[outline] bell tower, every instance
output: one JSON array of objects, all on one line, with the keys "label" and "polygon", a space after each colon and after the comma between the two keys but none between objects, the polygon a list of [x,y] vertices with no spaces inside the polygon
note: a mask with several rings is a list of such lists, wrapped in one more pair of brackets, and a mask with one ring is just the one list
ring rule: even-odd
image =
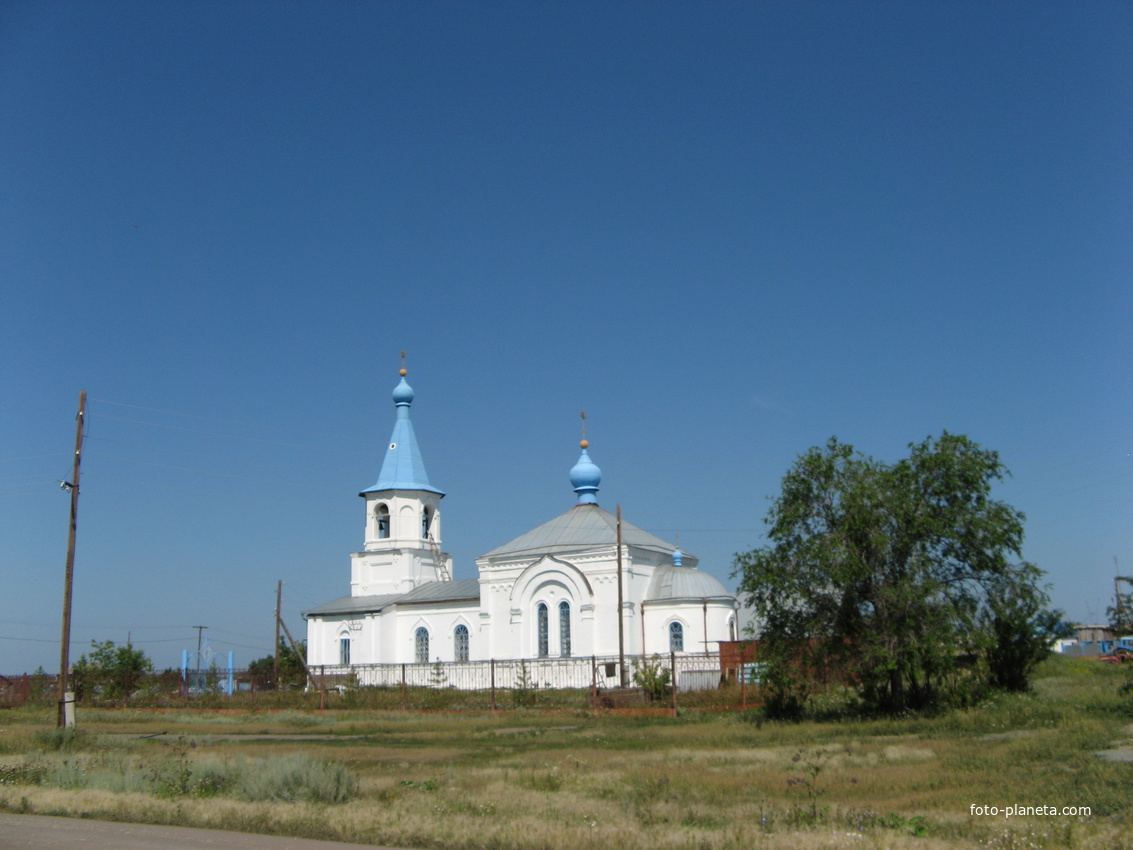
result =
[{"label": "bell tower", "polygon": [[451,580],[451,556],[441,551],[441,500],[445,494],[429,482],[410,417],[414,392],[406,380],[407,369],[402,365],[400,379],[393,392],[396,418],[377,482],[359,494],[365,501],[365,529],[363,550],[352,554],[351,596],[370,596],[405,593],[425,582]]}]

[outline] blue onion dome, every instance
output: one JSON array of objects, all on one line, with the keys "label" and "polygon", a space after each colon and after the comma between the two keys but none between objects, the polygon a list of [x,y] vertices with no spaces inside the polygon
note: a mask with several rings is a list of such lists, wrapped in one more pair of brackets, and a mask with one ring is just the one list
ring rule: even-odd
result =
[{"label": "blue onion dome", "polygon": [[580,442],[581,454],[578,460],[570,472],[570,480],[574,490],[578,495],[577,504],[597,504],[596,494],[601,480],[601,472],[599,468],[590,458],[587,452],[588,441],[584,439]]},{"label": "blue onion dome", "polygon": [[672,556],[674,566],[682,566],[683,556],[683,552],[678,548],[674,549]]},{"label": "blue onion dome", "polygon": [[405,379],[407,373],[406,369],[402,368],[399,373],[401,377],[400,381],[393,391],[393,399],[396,405],[409,404],[413,401],[414,393],[412,389]]}]

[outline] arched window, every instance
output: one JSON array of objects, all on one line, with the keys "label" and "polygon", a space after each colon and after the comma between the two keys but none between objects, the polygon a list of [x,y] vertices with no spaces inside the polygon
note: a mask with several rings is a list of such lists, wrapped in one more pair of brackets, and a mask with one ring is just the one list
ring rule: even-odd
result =
[{"label": "arched window", "polygon": [[549,654],[549,621],[547,604],[540,602],[537,607],[537,625],[538,647],[537,653],[538,657],[547,657]]},{"label": "arched window", "polygon": [[674,621],[669,625],[669,640],[671,652],[680,652],[684,651],[683,629],[682,623]]},{"label": "arched window", "polygon": [[387,505],[380,503],[375,512],[377,523],[378,538],[385,539],[390,537],[390,513]]},{"label": "arched window", "polygon": [[469,661],[469,634],[468,629],[465,625],[461,624],[456,626],[454,633],[454,639],[455,661]]},{"label": "arched window", "polygon": [[428,630],[424,627],[419,627],[415,633],[415,661],[418,663],[427,663],[429,659],[429,635]]},{"label": "arched window", "polygon": [[351,642],[349,637],[342,637],[340,640],[340,665],[345,666],[349,666],[351,662],[350,657],[350,646]]},{"label": "arched window", "polygon": [[428,507],[425,507],[422,512],[422,538],[427,539],[430,537],[430,529],[432,517],[432,513]]},{"label": "arched window", "polygon": [[564,600],[558,605],[559,619],[559,633],[560,655],[566,657],[571,656],[571,634],[570,605],[568,601]]}]

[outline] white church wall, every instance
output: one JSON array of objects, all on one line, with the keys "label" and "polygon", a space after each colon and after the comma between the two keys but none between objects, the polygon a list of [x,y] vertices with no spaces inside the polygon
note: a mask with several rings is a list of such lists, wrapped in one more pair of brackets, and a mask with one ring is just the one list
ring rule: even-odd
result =
[{"label": "white church wall", "polygon": [[368,612],[360,617],[360,628],[355,638],[355,647],[353,651],[357,657],[357,663],[375,663],[381,661],[380,648],[380,631],[381,627],[380,616]]},{"label": "white church wall", "polygon": [[718,652],[720,641],[732,640],[732,633],[735,611],[730,602],[708,601],[707,606],[702,602],[684,600],[652,601],[646,604],[644,616],[645,654],[665,654],[670,652],[671,623],[680,623],[684,653]]},{"label": "white church wall", "polygon": [[[509,594],[509,609],[519,611],[519,646],[512,645],[506,657],[556,657],[566,655],[591,654],[594,648],[593,635],[582,628],[581,606],[593,604],[593,591],[587,578],[578,568],[568,561],[551,556],[544,556],[523,570],[515,581]],[[546,637],[541,646],[540,633],[540,605],[546,606]],[[565,621],[569,624],[569,630],[564,632],[563,604],[567,606]]]},{"label": "white church wall", "polygon": [[308,664],[338,664],[338,658],[330,655],[338,629],[343,621],[341,618],[320,618],[307,620],[307,658]]},{"label": "white church wall", "polygon": [[436,661],[451,662],[456,661],[454,633],[457,625],[463,625],[469,629],[469,653],[475,652],[478,636],[472,627],[478,616],[479,606],[465,602],[454,602],[429,605],[398,605],[390,618],[396,632],[391,657],[387,648],[386,658],[397,663],[418,663],[416,635],[418,629],[425,629],[428,635],[428,664]]}]

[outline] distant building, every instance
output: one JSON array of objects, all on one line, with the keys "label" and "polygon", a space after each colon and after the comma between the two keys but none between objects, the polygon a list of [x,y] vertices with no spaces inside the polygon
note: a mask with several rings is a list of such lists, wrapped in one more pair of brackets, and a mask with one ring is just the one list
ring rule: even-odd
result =
[{"label": "distant building", "polygon": [[[351,555],[350,594],[305,612],[310,665],[356,665],[603,656],[618,656],[617,518],[596,502],[601,473],[589,456],[586,440],[569,477],[578,499],[571,509],[476,559],[478,578],[452,581],[452,557],[441,549],[443,491],[430,484],[409,416],[414,393],[402,375],[392,395],[397,417],[377,482],[359,494],[365,499],[365,536],[362,550]],[[736,599],[717,579],[697,569],[698,560],[656,536],[622,520],[623,644],[627,655],[715,651],[719,642],[737,638]]]},{"label": "distant building", "polygon": [[1075,627],[1076,637],[1071,639],[1060,639],[1054,642],[1054,651],[1072,657],[1084,657],[1107,656],[1117,653],[1124,655],[1133,650],[1133,639],[1118,639],[1109,624],[1094,624],[1092,625],[1080,625]]},{"label": "distant building", "polygon": [[1076,640],[1081,643],[1111,640],[1115,637],[1114,631],[1109,624],[1096,624],[1092,625],[1079,625],[1075,627],[1076,636]]}]

